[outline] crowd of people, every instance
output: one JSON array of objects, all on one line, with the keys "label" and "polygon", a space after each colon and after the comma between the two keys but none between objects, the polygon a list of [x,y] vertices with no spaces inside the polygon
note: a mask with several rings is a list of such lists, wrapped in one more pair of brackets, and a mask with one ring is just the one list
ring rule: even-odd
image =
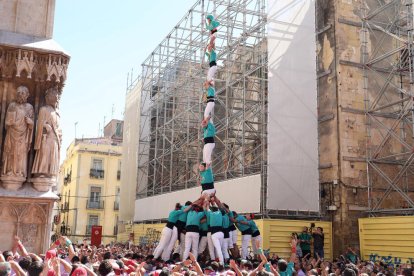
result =
[{"label": "crowd of people", "polygon": [[0,257],[0,276],[87,276],[108,275],[137,276],[152,275],[156,276],[173,275],[235,275],[239,276],[254,275],[301,276],[308,275],[337,276],[341,275],[346,276],[371,276],[396,275],[413,276],[414,272],[410,265],[406,264],[395,267],[384,262],[367,262],[361,261],[355,249],[349,248],[345,254],[331,261],[320,258],[316,252],[314,258],[309,252],[299,258],[298,247],[303,241],[292,235],[291,242],[291,253],[290,258],[286,260],[279,258],[276,254],[270,255],[265,253],[260,247],[260,241],[256,240],[257,254],[251,254],[245,259],[232,257],[223,263],[216,259],[210,259],[207,253],[196,256],[189,251],[188,258],[183,259],[179,253],[172,253],[170,258],[166,261],[151,254],[146,255],[154,250],[154,245],[134,245],[130,243],[120,243],[109,245],[91,246],[87,240],[75,245],[69,238],[62,236],[52,244],[45,254],[37,255],[27,250],[18,237],[15,238],[12,250],[1,252]]}]

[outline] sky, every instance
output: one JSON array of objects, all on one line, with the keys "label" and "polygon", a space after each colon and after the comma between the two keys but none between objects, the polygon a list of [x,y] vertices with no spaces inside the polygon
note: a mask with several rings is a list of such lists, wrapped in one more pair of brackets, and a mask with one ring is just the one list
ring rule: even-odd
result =
[{"label": "sky", "polygon": [[75,137],[75,125],[77,121],[76,132],[76,138],[98,137],[99,133],[99,123],[102,130],[102,125],[112,119],[123,119],[127,78],[127,74],[133,70],[134,79],[141,73],[141,64],[191,7],[196,0],[155,0],[151,1],[135,0],[57,0],[55,9],[54,38],[71,56],[68,70],[68,74],[60,104],[61,125],[63,132],[62,162],[65,156],[66,150]]}]

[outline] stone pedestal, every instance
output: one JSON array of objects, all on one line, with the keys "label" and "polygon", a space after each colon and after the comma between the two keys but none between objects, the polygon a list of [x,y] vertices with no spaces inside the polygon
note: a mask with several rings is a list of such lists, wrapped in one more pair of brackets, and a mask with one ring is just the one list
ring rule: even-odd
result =
[{"label": "stone pedestal", "polygon": [[15,191],[0,189],[0,222],[1,226],[0,239],[0,251],[11,250],[14,235],[18,235],[29,252],[42,253],[49,247],[53,204],[58,198],[52,191],[44,192],[39,192],[33,189],[29,183],[26,183],[22,189]]},{"label": "stone pedestal", "polygon": [[13,176],[5,175],[1,177],[0,176],[1,183],[2,185],[5,189],[15,191],[21,188],[26,180],[26,178],[21,176]]},{"label": "stone pedestal", "polygon": [[33,185],[34,189],[40,192],[46,192],[50,190],[52,186],[56,184],[56,178],[48,178],[39,177],[35,178],[31,178],[31,181]]}]

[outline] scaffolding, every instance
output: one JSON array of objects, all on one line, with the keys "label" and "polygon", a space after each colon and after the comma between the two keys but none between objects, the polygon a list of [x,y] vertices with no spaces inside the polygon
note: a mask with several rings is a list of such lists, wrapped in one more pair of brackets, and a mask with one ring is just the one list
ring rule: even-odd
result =
[{"label": "scaffolding", "polygon": [[361,17],[362,21],[361,40],[363,78],[363,85],[365,92],[365,111],[367,134],[366,154],[368,185],[368,197],[369,213],[374,216],[380,214],[414,214],[413,187],[414,182],[413,117],[413,83],[414,79],[413,66],[413,0],[395,0],[382,1],[374,0],[361,0]]},{"label": "scaffolding", "polygon": [[[137,198],[141,198],[197,186],[198,166],[201,159],[202,147],[201,124],[203,107],[202,100],[202,85],[207,69],[200,66],[209,35],[205,27],[205,16],[212,13],[220,23],[216,41],[218,70],[216,81],[216,98],[214,122],[217,130],[216,137],[216,145],[213,157],[213,168],[216,181],[257,174],[266,175],[267,71],[266,12],[265,0],[198,0],[142,64],[142,75],[128,89],[133,89],[136,84],[141,85],[141,110],[140,135],[138,155],[138,177]],[[267,182],[263,179],[262,186]]]}]

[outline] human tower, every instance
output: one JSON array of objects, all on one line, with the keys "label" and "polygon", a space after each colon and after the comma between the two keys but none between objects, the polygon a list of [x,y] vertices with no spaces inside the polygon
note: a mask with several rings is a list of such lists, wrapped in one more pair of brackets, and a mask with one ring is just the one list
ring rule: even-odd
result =
[{"label": "human tower", "polygon": [[169,214],[167,223],[162,231],[160,241],[154,252],[155,259],[161,257],[165,261],[169,260],[178,239],[179,245],[174,252],[178,254],[182,260],[186,260],[189,256],[190,251],[196,257],[208,248],[211,261],[216,259],[222,264],[230,258],[229,251],[232,257],[240,257],[237,245],[237,227],[242,235],[242,248],[241,257],[245,259],[248,254],[248,245],[251,241],[253,250],[257,250],[257,245],[261,243],[261,237],[252,215],[243,216],[238,214],[234,211],[230,211],[229,206],[217,199],[214,183],[214,175],[212,169],[212,154],[215,147],[215,138],[216,130],[213,121],[215,102],[215,77],[217,70],[217,65],[216,61],[217,53],[215,44],[218,26],[221,24],[211,14],[206,16],[206,27],[209,32],[209,38],[204,50],[206,54],[201,63],[202,68],[206,57],[209,65],[206,78],[203,83],[204,90],[203,99],[206,104],[201,125],[203,132],[203,159],[199,166],[200,184],[202,189],[200,197],[195,202],[187,201],[183,207],[180,203],[176,204],[174,209]]}]

